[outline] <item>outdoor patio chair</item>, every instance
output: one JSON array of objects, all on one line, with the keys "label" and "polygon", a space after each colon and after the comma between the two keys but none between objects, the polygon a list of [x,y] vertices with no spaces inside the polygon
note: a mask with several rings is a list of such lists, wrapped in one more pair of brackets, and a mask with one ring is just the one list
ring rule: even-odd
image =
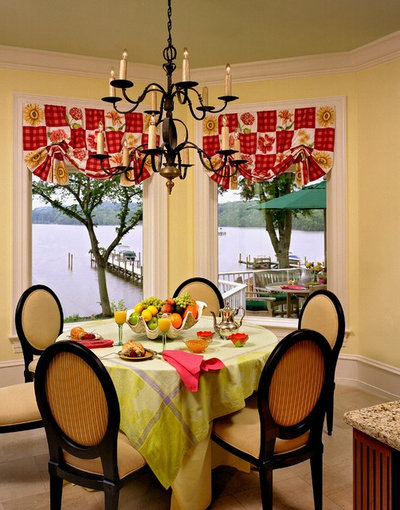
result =
[{"label": "outdoor patio chair", "polygon": [[[345,319],[343,309],[339,300],[333,292],[326,290],[315,290],[306,300],[301,310],[298,325],[298,329],[311,329],[319,332],[326,338],[332,350],[333,356],[333,369],[335,373],[338,356],[343,343],[345,331]],[[329,396],[329,404],[327,408],[327,426],[328,434],[332,435],[333,425],[334,395],[335,384],[333,384],[331,393]]]},{"label": "outdoor patio chair", "polygon": [[215,284],[209,280],[201,277],[195,277],[186,280],[181,283],[174,292],[173,297],[176,297],[182,293],[187,292],[196,300],[202,301],[206,303],[207,307],[203,309],[203,315],[211,315],[209,311],[213,311],[218,317],[219,313],[219,310],[224,307],[224,301],[221,292]]},{"label": "outdoor patio chair", "polygon": [[39,358],[34,381],[36,397],[45,428],[49,450],[48,468],[50,477],[50,506],[52,510],[57,510],[61,508],[63,480],[92,489],[104,491],[105,510],[114,510],[118,509],[119,490],[130,476],[135,474],[146,465],[145,460],[119,429],[120,419],[120,409],[116,391],[110,376],[98,357],[83,345],[70,341],[62,341],[48,347]]},{"label": "outdoor patio chair", "polygon": [[315,510],[322,510],[322,430],[326,406],[326,398],[332,387],[332,353],[328,343],[320,333],[309,330],[301,330],[289,334],[277,345],[268,359],[262,373],[256,393],[246,401],[246,407],[236,412],[213,421],[212,439],[223,448],[253,465],[259,471],[262,505],[264,510],[273,510],[273,470],[293,465],[310,459]]},{"label": "outdoor patio chair", "polygon": [[30,287],[24,291],[20,298],[16,307],[15,318],[15,322],[17,334],[20,341],[23,353],[25,366],[24,371],[25,382],[31,382],[35,373],[36,366],[38,359],[33,357],[40,355],[50,344],[54,343],[63,330],[63,312],[61,304],[57,296],[49,287],[39,284]]}]

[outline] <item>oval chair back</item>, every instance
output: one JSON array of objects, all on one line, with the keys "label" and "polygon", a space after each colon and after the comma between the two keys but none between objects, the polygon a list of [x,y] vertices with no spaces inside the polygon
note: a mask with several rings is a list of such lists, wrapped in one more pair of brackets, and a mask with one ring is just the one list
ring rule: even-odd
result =
[{"label": "oval chair back", "polygon": [[[301,310],[298,323],[298,329],[311,329],[319,332],[326,338],[332,349],[334,369],[335,369],[341,347],[343,343],[345,331],[345,319],[343,309],[339,300],[333,292],[326,290],[317,290],[308,297]],[[327,420],[328,434],[331,435],[333,426],[334,385],[333,387],[331,402],[327,412]]]},{"label": "oval chair back", "polygon": [[211,315],[209,311],[213,311],[218,317],[219,313],[219,310],[224,307],[224,301],[221,292],[215,284],[209,280],[201,277],[194,277],[182,282],[174,292],[173,297],[176,297],[181,294],[187,292],[196,300],[205,302],[208,305],[203,310],[202,314],[207,316]]},{"label": "oval chair back", "polygon": [[39,355],[50,345],[55,342],[58,336],[62,333],[64,320],[62,306],[56,294],[48,287],[44,285],[34,285],[24,291],[19,300],[16,308],[15,317],[16,330],[22,347],[25,367],[24,372],[25,382],[32,382],[37,360],[33,361],[35,355]]}]

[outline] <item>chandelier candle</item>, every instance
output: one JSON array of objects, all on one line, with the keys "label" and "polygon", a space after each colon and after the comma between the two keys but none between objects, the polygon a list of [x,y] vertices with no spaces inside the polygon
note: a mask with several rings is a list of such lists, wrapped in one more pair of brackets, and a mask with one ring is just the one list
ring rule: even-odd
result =
[{"label": "chandelier candle", "polygon": [[[124,49],[119,69],[119,79],[110,80],[109,96],[101,98],[106,102],[110,103],[118,114],[132,113],[143,104],[150,105],[151,110],[144,110],[145,114],[152,115],[148,131],[148,143],[129,148],[130,153],[127,159],[125,147],[121,147],[121,158],[123,163],[115,167],[115,160],[106,165],[102,164],[112,155],[104,154],[104,133],[102,145],[100,136],[97,154],[93,154],[89,156],[97,160],[104,175],[111,177],[123,174],[125,182],[137,183],[143,181],[143,173],[148,170],[165,178],[168,192],[171,193],[176,178],[185,179],[188,171],[194,165],[189,163],[188,149],[195,152],[206,171],[224,179],[235,177],[241,164],[245,164],[246,160],[237,159],[238,151],[229,147],[229,129],[226,118],[221,131],[221,149],[217,151],[219,163],[213,163],[212,158],[205,150],[189,139],[189,131],[184,121],[174,117],[176,103],[187,107],[192,117],[198,121],[203,121],[209,113],[216,117],[232,102],[239,98],[231,95],[232,83],[229,63],[226,67],[225,84],[225,95],[218,97],[220,104],[216,106],[209,105],[208,90],[205,86],[200,92],[197,88],[198,83],[190,80],[189,56],[186,47],[183,52],[182,69],[182,81],[174,81],[176,66],[177,51],[172,42],[172,0],[167,0],[167,29],[168,33],[167,44],[163,51],[164,62],[162,67],[166,75],[166,84],[150,83],[133,99],[129,97],[127,92],[134,86],[133,82],[127,79],[127,51]],[[119,102],[125,99],[124,107],[118,108]],[[157,147],[157,130],[161,139]],[[132,166],[138,170],[133,173]],[[117,90],[117,95],[111,87]]]},{"label": "chandelier candle", "polygon": [[226,67],[225,86],[225,95],[227,96],[231,96],[232,94],[232,78],[230,73],[231,69],[229,64],[227,64]]},{"label": "chandelier candle", "polygon": [[103,123],[101,122],[99,122],[99,130],[96,138],[97,146],[96,150],[97,154],[104,154],[104,140]]},{"label": "chandelier candle", "polygon": [[116,91],[115,87],[111,85],[111,83],[115,78],[115,74],[114,69],[111,69],[109,83],[109,96],[112,97],[116,97]]},{"label": "chandelier candle", "polygon": [[127,144],[126,139],[123,144],[123,166],[128,167],[130,164],[129,150]]},{"label": "chandelier candle", "polygon": [[153,85],[151,88],[151,111],[157,111],[157,98],[156,87]]},{"label": "chandelier candle", "polygon": [[126,49],[123,51],[122,58],[120,61],[119,74],[119,79],[122,80],[126,80],[127,78],[127,60],[128,54]]},{"label": "chandelier candle", "polygon": [[187,48],[184,48],[183,54],[182,73],[182,81],[185,82],[190,81],[190,77],[189,62],[188,58],[189,54]]},{"label": "chandelier candle", "polygon": [[149,126],[148,141],[148,149],[155,149],[156,147],[156,131],[155,118],[152,114]]},{"label": "chandelier candle", "polygon": [[240,141],[239,134],[237,131],[234,135],[234,147],[233,147],[235,151],[240,152]]},{"label": "chandelier candle", "polygon": [[221,145],[222,151],[230,150],[229,149],[229,129],[227,125],[227,119],[225,115],[223,116],[222,125],[223,123],[221,130]]}]

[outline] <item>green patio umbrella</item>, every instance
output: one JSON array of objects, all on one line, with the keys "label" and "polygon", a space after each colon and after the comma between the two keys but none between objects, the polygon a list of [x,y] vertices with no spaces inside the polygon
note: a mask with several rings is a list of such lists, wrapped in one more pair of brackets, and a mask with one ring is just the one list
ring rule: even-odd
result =
[{"label": "green patio umbrella", "polygon": [[305,186],[300,190],[262,203],[252,207],[252,209],[283,209],[287,210],[298,209],[326,209],[326,181],[322,181],[313,185]]},{"label": "green patio umbrella", "polygon": [[298,191],[293,192],[254,206],[250,209],[257,209],[261,210],[266,209],[279,209],[283,210],[306,209],[324,209],[324,241],[325,263],[327,263],[326,250],[326,181],[322,181],[313,185],[305,186]]}]

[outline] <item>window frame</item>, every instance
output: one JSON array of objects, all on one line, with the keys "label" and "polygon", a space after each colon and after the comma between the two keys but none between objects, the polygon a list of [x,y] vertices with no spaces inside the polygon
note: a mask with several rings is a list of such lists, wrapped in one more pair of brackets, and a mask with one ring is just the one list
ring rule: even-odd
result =
[{"label": "window frame", "polygon": [[[329,289],[339,297],[346,316],[348,307],[347,266],[347,171],[346,148],[346,96],[334,96],[331,97],[243,104],[227,108],[226,113],[243,113],[247,111],[256,111],[274,109],[294,108],[331,105],[335,107],[336,115],[334,164],[332,169],[327,175],[327,205],[326,222],[327,236],[326,240],[327,258],[329,262]],[[209,279],[215,283],[218,279],[218,209],[217,184],[207,176],[200,162],[196,159],[195,186],[194,196],[195,208],[195,216],[203,220],[195,223],[195,259],[194,263],[195,274]],[[246,320],[253,321],[271,327],[290,329],[297,327],[297,319],[283,318],[258,317],[246,317]],[[195,130],[195,137],[197,145],[202,146],[202,123],[196,123]]]},{"label": "window frame", "polygon": [[[97,101],[18,93],[13,95],[13,170],[12,217],[12,317],[21,293],[32,284],[32,174],[24,163],[22,149],[23,145],[22,124],[23,106],[26,102],[98,108],[104,108],[104,103]],[[143,182],[143,295],[167,295],[167,281],[165,277],[165,257],[156,257],[158,253],[168,253],[167,218],[167,195],[161,179],[151,177]],[[10,338],[14,348],[14,352],[21,352],[19,342],[16,334],[14,320],[12,320]]]}]

